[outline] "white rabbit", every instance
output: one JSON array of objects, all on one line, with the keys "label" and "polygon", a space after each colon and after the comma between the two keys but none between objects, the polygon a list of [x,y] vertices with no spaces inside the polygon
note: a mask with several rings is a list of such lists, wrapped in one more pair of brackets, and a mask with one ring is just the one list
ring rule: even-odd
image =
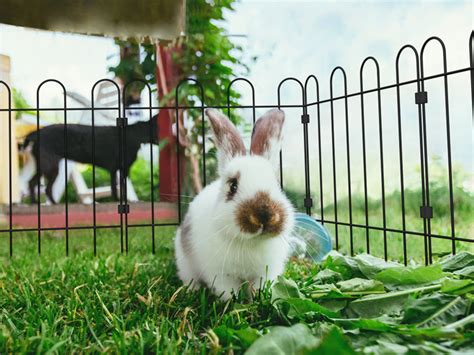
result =
[{"label": "white rabbit", "polygon": [[233,293],[237,293],[243,283],[248,282],[252,288],[257,288],[267,280],[273,280],[282,273],[289,254],[289,245],[286,239],[290,236],[294,223],[294,208],[282,191],[277,177],[284,119],[284,111],[272,109],[256,121],[252,135],[250,153],[246,154],[244,144],[236,128],[226,116],[214,109],[207,109],[206,114],[209,119],[218,153],[219,179],[209,185],[199,193],[189,206],[189,210],[176,234],[175,243],[176,258],[179,276],[184,283],[193,286],[206,286],[224,299],[230,298]]}]

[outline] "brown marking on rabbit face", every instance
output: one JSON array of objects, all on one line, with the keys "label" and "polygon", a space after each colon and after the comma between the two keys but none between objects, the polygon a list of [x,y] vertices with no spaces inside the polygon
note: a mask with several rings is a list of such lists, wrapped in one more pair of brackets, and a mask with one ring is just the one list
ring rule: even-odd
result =
[{"label": "brown marking on rabbit face", "polygon": [[282,233],[286,221],[287,215],[285,209],[277,202],[271,199],[270,195],[266,192],[258,192],[253,198],[243,201],[238,207],[236,217],[237,223],[243,232],[254,234],[260,232],[263,234],[276,236]]}]

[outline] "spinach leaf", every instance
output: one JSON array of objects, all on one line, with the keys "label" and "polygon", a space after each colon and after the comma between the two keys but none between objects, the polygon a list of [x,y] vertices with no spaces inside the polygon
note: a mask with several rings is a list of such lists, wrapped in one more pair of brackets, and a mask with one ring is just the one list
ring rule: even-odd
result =
[{"label": "spinach leaf", "polygon": [[319,339],[313,335],[307,325],[300,323],[290,327],[276,326],[271,328],[270,332],[255,341],[246,352],[247,355],[258,355],[263,354],[274,355],[281,355],[302,354],[309,353],[317,347],[319,342]]},{"label": "spinach leaf", "polygon": [[282,276],[279,276],[277,281],[272,285],[272,295],[271,299],[272,303],[273,303],[279,300],[285,300],[289,298],[304,298],[303,294],[299,290],[298,286],[295,281],[286,278]]},{"label": "spinach leaf", "polygon": [[318,272],[318,273],[313,279],[314,284],[322,284],[335,283],[342,280],[342,275],[338,272],[336,272],[330,269],[325,269]]},{"label": "spinach leaf", "polygon": [[472,280],[466,279],[459,280],[448,278],[447,278],[443,281],[441,291],[445,293],[460,295],[461,295],[474,291],[474,283]]},{"label": "spinach leaf", "polygon": [[338,282],[337,285],[341,292],[352,292],[375,291],[379,291],[384,292],[384,288],[383,284],[379,281],[375,280],[370,280],[359,278],[354,278],[349,280]]},{"label": "spinach leaf", "polygon": [[420,292],[427,292],[439,289],[441,285],[431,285],[433,286],[428,286],[408,289],[400,291],[395,291],[377,295],[369,295],[361,298],[350,303],[348,308],[349,314],[354,314],[360,317],[369,318],[373,318],[385,314],[391,315],[400,313],[404,306],[410,294]]},{"label": "spinach leaf", "polygon": [[462,277],[467,278],[474,279],[474,266],[468,266],[464,268],[459,270],[454,271],[453,274],[458,275]]},{"label": "spinach leaf", "polygon": [[450,256],[442,260],[440,263],[443,271],[451,272],[462,269],[469,266],[474,266],[474,254],[467,252],[461,252],[453,256]]},{"label": "spinach leaf", "polygon": [[357,262],[353,258],[345,256],[335,251],[331,251],[328,255],[324,261],[322,265],[323,269],[329,269],[336,272],[340,273],[344,279],[349,279],[355,277],[362,277],[363,275],[360,270]]},{"label": "spinach leaf", "polygon": [[411,324],[416,324],[419,326],[438,326],[454,322],[466,314],[468,305],[468,302],[462,298],[443,294],[436,293],[434,294],[426,295],[416,299],[411,299],[407,304],[402,321],[402,323]]},{"label": "spinach leaf", "polygon": [[222,325],[213,329],[214,333],[216,334],[221,342],[226,345],[231,343],[235,340],[238,340],[246,349],[261,336],[258,330],[253,328],[249,327],[238,329],[233,329],[228,327],[224,325]]},{"label": "spinach leaf", "polygon": [[374,278],[386,284],[397,285],[417,285],[429,283],[441,279],[444,275],[440,265],[435,265],[415,267],[404,267],[387,269],[376,274]]},{"label": "spinach leaf", "polygon": [[327,354],[350,355],[355,355],[356,353],[349,344],[345,338],[337,328],[338,327],[333,327],[328,334],[325,335],[317,348],[309,352],[312,354]]},{"label": "spinach leaf", "polygon": [[283,301],[280,305],[281,308],[285,310],[286,315],[291,319],[295,318],[299,318],[309,313],[322,314],[328,317],[337,317],[339,316],[338,312],[332,311],[317,303],[313,302],[309,300],[298,298],[290,298]]},{"label": "spinach leaf", "polygon": [[363,275],[367,278],[372,278],[378,273],[383,270],[389,269],[397,267],[402,267],[403,265],[393,262],[386,261],[380,258],[375,257],[369,254],[359,254],[352,259],[357,263],[360,270]]}]

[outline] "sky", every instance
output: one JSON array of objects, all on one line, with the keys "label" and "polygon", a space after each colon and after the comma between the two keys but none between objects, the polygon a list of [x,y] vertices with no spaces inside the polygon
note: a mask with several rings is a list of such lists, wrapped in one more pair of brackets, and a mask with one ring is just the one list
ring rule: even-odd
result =
[{"label": "sky", "polygon": [[[359,73],[362,61],[369,56],[376,57],[379,64],[381,85],[393,84],[395,80],[395,59],[399,48],[406,44],[412,44],[420,51],[423,41],[432,36],[440,36],[446,45],[448,70],[469,67],[468,39],[473,27],[473,6],[471,1],[242,1],[235,6],[235,11],[226,14],[228,33],[246,36],[235,38],[245,49],[245,57],[258,56],[248,76],[256,88],[256,103],[275,105],[277,101],[276,89],[280,80],[292,76],[304,82],[308,75],[315,74],[319,81],[321,99],[330,98],[330,74],[337,65],[343,67],[347,76],[347,92],[360,91]],[[117,49],[111,39],[33,30],[4,25],[0,25],[0,53],[11,56],[13,86],[21,90],[29,101],[35,103],[36,86],[44,79],[54,78],[63,82],[68,89],[90,98],[90,89],[95,81],[108,76],[107,67],[117,62]],[[466,171],[473,172],[472,118],[469,76],[466,72],[449,78],[449,103],[453,161]],[[440,156],[443,163],[446,159],[446,125],[443,84],[442,78],[425,84],[429,99],[427,106],[429,156]],[[419,164],[417,107],[414,103],[414,84],[401,88],[402,115],[405,157],[408,179],[416,185],[420,174],[415,170]],[[397,110],[395,89],[383,92],[381,109],[386,173],[393,176],[391,188],[396,188],[398,172]],[[364,95],[367,145],[370,186],[380,186],[380,150],[377,93]],[[348,100],[348,114],[352,180],[359,187],[362,177],[361,120],[360,95]],[[288,109],[284,159],[285,168],[290,171],[302,166],[302,132],[299,109]],[[346,130],[344,100],[338,100],[333,106],[337,160],[338,182],[347,179],[345,134]],[[330,104],[320,104],[324,180],[329,182],[332,171],[330,130],[331,110]],[[313,181],[319,180],[316,167],[318,162],[317,147],[316,107],[310,108],[310,162]],[[424,66],[426,75],[436,74],[443,70],[439,45],[432,43],[426,49]],[[410,53],[403,53],[400,62],[400,79],[405,80],[414,79],[414,61]],[[281,90],[282,103],[301,103],[301,90],[293,83],[288,83]],[[364,88],[374,88],[376,84],[373,63],[367,63],[364,73]],[[49,86],[41,94],[41,102],[57,103],[60,90]],[[337,71],[333,78],[334,97],[343,94],[341,71]],[[289,173],[286,179],[300,185],[302,176]],[[243,103],[250,103],[250,92],[242,85]],[[314,84],[310,84],[309,101],[315,101]],[[243,115],[251,117],[248,109]],[[373,194],[380,192],[374,187]]]}]

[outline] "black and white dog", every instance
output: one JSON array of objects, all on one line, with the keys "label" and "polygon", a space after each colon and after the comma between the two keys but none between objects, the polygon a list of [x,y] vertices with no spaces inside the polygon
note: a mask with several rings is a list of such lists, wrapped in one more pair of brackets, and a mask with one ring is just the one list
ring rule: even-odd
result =
[{"label": "black and white dog", "polygon": [[[93,164],[93,150],[92,146],[93,136],[91,126],[76,124],[67,124],[67,153],[65,149],[65,124],[54,124],[28,134],[21,149],[31,151],[32,156],[35,160],[35,171],[33,176],[29,181],[28,185],[31,201],[36,203],[35,187],[40,183],[40,179],[43,175],[46,180],[46,194],[52,203],[57,203],[53,196],[52,189],[59,172],[60,161],[65,158],[65,151],[68,160],[89,164]],[[120,160],[120,128],[115,126],[95,126],[95,165],[110,171],[112,195],[114,199],[118,201],[117,184],[117,173],[121,167]],[[126,137],[123,145],[124,153],[124,179],[128,176],[129,170],[136,158],[140,146],[145,143],[158,144],[157,115],[149,121],[138,122],[125,127]]]}]

